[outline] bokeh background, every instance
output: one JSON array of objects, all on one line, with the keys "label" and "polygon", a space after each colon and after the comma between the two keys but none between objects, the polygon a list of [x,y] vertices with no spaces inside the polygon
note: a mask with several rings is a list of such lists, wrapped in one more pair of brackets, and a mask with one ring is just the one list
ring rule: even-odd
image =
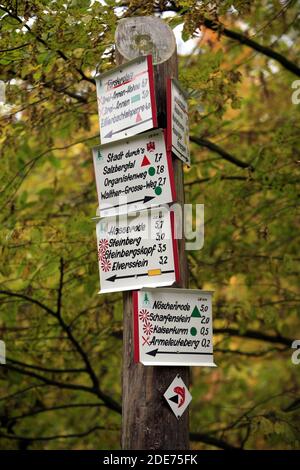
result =
[{"label": "bokeh background", "polygon": [[121,398],[122,294],[97,295],[99,283],[94,217],[97,204],[91,150],[100,141],[94,75],[114,66],[114,31],[120,18],[137,15],[155,15],[164,19],[176,33],[179,54],[180,82],[189,93],[192,166],[185,169],[186,202],[205,204],[205,243],[202,251],[188,252],[190,287],[214,290],[214,336],[216,369],[192,368],[191,445],[192,449],[288,449],[299,448],[300,365],[292,362],[292,341],[300,339],[299,316],[299,174],[300,86],[299,53],[300,1],[255,0],[251,1],[132,1],[52,0],[0,1],[0,114],[0,204],[1,210],[0,253],[0,339],[6,342],[7,364],[0,366],[0,449],[120,449]]}]

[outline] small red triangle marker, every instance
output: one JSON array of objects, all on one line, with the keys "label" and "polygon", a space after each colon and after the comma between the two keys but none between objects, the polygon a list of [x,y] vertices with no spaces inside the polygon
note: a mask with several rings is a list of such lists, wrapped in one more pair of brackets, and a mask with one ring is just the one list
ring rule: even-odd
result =
[{"label": "small red triangle marker", "polygon": [[147,157],[148,156],[144,156],[144,157],[141,164],[142,168],[144,166],[150,165],[151,163]]},{"label": "small red triangle marker", "polygon": [[141,118],[140,112],[138,112],[136,118],[136,122],[138,122],[142,121],[142,116]]}]

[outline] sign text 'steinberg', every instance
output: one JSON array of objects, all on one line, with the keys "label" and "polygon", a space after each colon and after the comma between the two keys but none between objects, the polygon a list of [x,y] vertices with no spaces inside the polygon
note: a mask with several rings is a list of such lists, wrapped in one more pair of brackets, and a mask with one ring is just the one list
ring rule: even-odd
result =
[{"label": "sign text 'steinberg'", "polygon": [[100,219],[96,226],[101,293],[130,290],[146,287],[169,286],[179,279],[177,243],[173,236],[174,224],[174,213],[162,207],[145,211],[141,211],[138,216],[134,217],[123,215],[116,217],[108,217]]}]

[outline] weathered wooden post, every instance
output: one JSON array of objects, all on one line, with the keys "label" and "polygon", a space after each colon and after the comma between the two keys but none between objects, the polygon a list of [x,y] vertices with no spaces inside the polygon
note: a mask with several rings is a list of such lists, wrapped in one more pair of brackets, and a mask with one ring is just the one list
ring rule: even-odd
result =
[{"label": "weathered wooden post", "polygon": [[[124,294],[123,321],[123,412],[122,435],[122,448],[133,450],[141,449],[152,450],[189,449],[189,420],[188,409],[179,421],[171,412],[163,394],[178,373],[186,384],[189,385],[189,367],[145,367],[141,364],[135,364],[133,358],[133,325],[132,296],[130,292]],[[159,128],[166,128],[166,86],[168,77],[177,78],[178,72],[176,42],[172,30],[160,19],[153,17],[135,17],[121,20],[116,31],[116,60],[118,65],[142,55],[152,54],[155,72],[155,87]],[[173,165],[177,195],[177,202],[184,205],[183,171],[181,159],[173,158]],[[187,287],[187,263],[183,240],[179,240],[179,256],[181,276],[180,287]]]}]

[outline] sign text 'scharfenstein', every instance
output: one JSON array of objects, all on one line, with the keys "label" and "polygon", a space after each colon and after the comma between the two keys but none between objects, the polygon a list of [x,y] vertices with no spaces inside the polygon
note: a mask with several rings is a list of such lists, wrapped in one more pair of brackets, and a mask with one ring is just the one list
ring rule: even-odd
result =
[{"label": "sign text 'scharfenstein'", "polygon": [[144,287],[169,286],[179,279],[179,272],[177,242],[174,237],[174,213],[166,208],[162,207],[149,210],[141,211],[138,216],[123,215],[116,217],[108,217],[100,219],[96,226],[101,293],[131,290]]},{"label": "sign text 'scharfenstein'", "polygon": [[100,213],[101,217],[127,213],[151,207],[173,202],[176,196],[173,171],[171,158],[171,154],[166,152],[166,146],[163,130],[159,129],[109,144],[98,146],[93,149],[93,157]]},{"label": "sign text 'scharfenstein'", "polygon": [[140,362],[145,365],[156,366],[160,365],[173,366],[215,366],[213,359],[212,328],[212,292],[199,290],[177,289],[167,288],[169,289],[144,289],[133,292],[134,326],[134,352],[135,362]]},{"label": "sign text 'scharfenstein'", "polygon": [[100,134],[101,144],[107,143],[129,137],[153,128],[157,127],[157,117],[154,84],[154,78],[152,60],[151,55],[145,57],[141,57],[100,75],[96,78],[97,96],[100,126]]},{"label": "sign text 'scharfenstein'", "polygon": [[167,149],[172,152],[185,163],[190,166],[189,134],[189,121],[188,110],[187,95],[181,88],[177,80],[175,79],[168,79],[167,84]]}]

